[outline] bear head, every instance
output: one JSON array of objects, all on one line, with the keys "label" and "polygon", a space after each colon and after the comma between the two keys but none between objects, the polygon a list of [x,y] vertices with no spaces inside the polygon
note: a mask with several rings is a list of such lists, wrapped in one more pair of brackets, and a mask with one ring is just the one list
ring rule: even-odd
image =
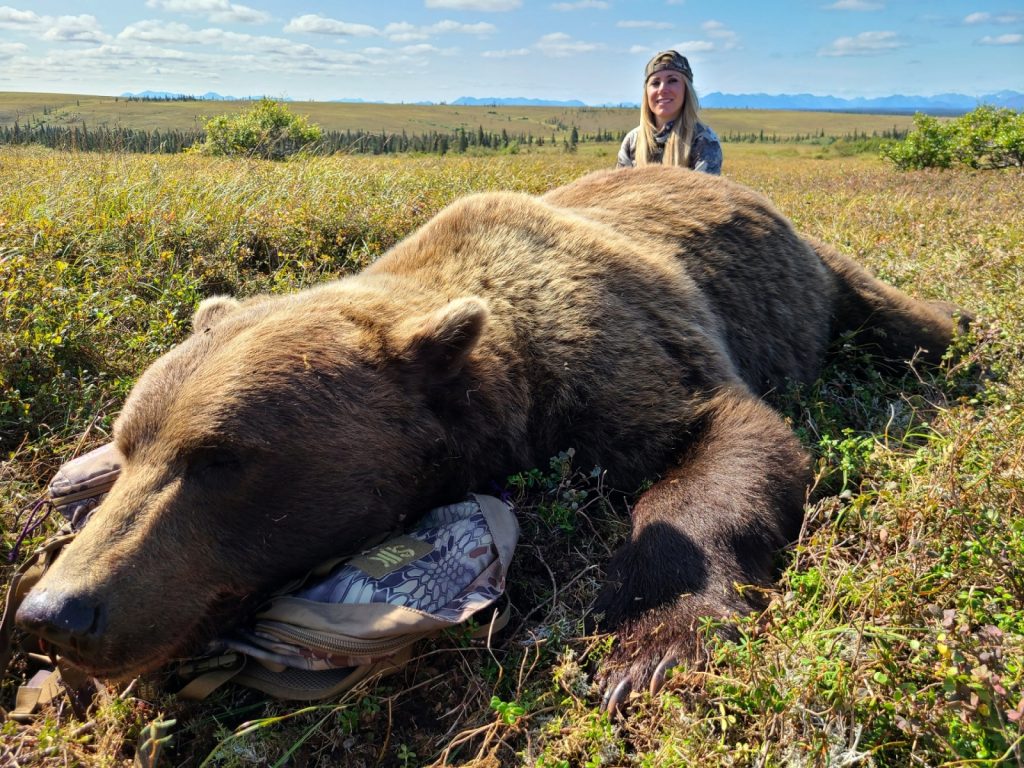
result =
[{"label": "bear head", "polygon": [[257,299],[244,303],[224,298],[207,299],[195,312],[192,336],[153,363],[133,388],[114,426],[114,440],[124,457],[122,474],[90,521],[26,597],[17,614],[18,625],[41,636],[74,663],[100,676],[132,676],[196,649],[275,588],[327,558],[352,554],[397,528],[406,517],[424,510],[432,497],[448,493],[441,468],[454,450],[448,430],[431,405],[460,385],[488,317],[485,303],[471,296],[404,317],[385,300],[355,296],[336,285],[285,297]]}]

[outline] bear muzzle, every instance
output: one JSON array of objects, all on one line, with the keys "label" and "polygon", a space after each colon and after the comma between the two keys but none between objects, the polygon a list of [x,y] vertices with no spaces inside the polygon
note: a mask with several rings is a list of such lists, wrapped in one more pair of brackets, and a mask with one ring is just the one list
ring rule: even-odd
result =
[{"label": "bear muzzle", "polygon": [[98,600],[87,595],[75,595],[44,589],[30,591],[17,611],[16,622],[21,629],[38,636],[59,655],[66,655],[73,661],[85,661],[99,654],[107,624],[107,613],[103,604]]}]

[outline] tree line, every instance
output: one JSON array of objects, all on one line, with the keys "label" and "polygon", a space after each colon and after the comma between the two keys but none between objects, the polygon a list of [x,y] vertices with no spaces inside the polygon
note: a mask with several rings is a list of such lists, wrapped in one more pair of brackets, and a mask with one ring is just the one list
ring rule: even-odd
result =
[{"label": "tree line", "polygon": [[[276,155],[286,156],[302,149],[308,153],[323,155],[342,153],[358,154],[421,153],[461,153],[477,150],[497,150],[552,146],[571,151],[576,145],[586,142],[620,142],[626,133],[601,129],[586,133],[571,125],[566,135],[536,136],[528,132],[488,131],[479,125],[475,130],[457,129],[447,132],[434,131],[419,133],[358,130],[323,131],[315,142],[278,140]],[[36,144],[59,150],[78,151],[174,154],[204,144],[208,133],[203,130],[151,130],[103,126],[89,129],[85,124],[65,125],[42,123],[23,125],[0,126],[0,145]],[[880,132],[855,131],[838,136],[825,135],[824,131],[782,136],[762,131],[742,132],[730,131],[718,135],[725,143],[796,143],[828,139],[859,140],[869,138],[904,139],[908,132],[895,129]]]},{"label": "tree line", "polygon": [[834,134],[826,134],[824,129],[781,136],[774,132],[766,133],[764,129],[746,132],[734,131],[725,132],[718,134],[721,141],[732,143],[797,143],[820,142],[840,140],[851,142],[874,140],[901,140],[907,137],[908,129],[900,129],[895,125],[890,129],[885,129],[881,131],[873,130],[869,133],[864,130],[855,129],[840,135]]},{"label": "tree line", "polygon": [[[337,153],[376,154],[413,152],[430,153],[466,152],[475,149],[499,150],[511,147],[573,146],[584,141],[614,141],[622,139],[610,131],[580,132],[574,127],[561,141],[554,133],[550,137],[536,136],[524,132],[486,131],[481,126],[474,130],[457,129],[449,132],[434,131],[419,133],[356,130],[324,131],[315,142],[277,140],[275,155],[286,156],[300,149],[308,153],[329,155]],[[148,153],[178,153],[204,144],[208,133],[203,130],[151,130],[103,126],[89,129],[85,124],[59,125],[44,123],[23,125],[0,126],[0,145],[22,145],[35,144],[58,150],[73,151]]]},{"label": "tree line", "polygon": [[75,151],[148,153],[178,153],[203,140],[205,136],[204,131],[148,130],[118,127],[112,128],[106,126],[90,129],[85,124],[79,125],[60,126],[45,123],[23,126],[16,122],[11,126],[0,126],[0,144],[11,145],[22,145],[35,144],[58,150]]}]

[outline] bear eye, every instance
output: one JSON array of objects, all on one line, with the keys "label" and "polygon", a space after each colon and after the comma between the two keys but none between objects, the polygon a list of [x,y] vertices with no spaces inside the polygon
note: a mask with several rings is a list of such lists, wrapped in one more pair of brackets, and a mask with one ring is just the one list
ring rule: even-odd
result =
[{"label": "bear eye", "polygon": [[188,460],[188,470],[190,474],[208,477],[218,474],[223,475],[239,471],[242,467],[241,457],[230,448],[216,446],[214,447],[201,447],[192,452]]}]

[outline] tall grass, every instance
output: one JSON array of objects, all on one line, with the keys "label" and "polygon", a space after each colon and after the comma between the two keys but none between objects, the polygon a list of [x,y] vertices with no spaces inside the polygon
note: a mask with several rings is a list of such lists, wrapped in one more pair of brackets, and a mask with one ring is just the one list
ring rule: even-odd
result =
[{"label": "tall grass", "polygon": [[[805,153],[729,146],[725,172],[766,194],[804,231],[837,244],[888,280],[917,295],[954,301],[982,318],[942,371],[883,377],[850,341],[837,347],[836,358],[814,386],[773,396],[818,462],[804,533],[780,562],[780,579],[765,614],[742,620],[740,642],[711,641],[712,663],[676,676],[668,693],[635,699],[633,717],[613,724],[597,713],[590,671],[613,640],[584,635],[581,624],[608,554],[625,533],[629,497],[604,487],[599,473],[573,465],[571,451],[508,481],[519,500],[525,539],[513,567],[511,629],[488,650],[458,635],[433,643],[402,673],[325,705],[303,709],[232,689],[199,706],[179,703],[146,679],[130,690],[104,689],[91,710],[52,709],[34,726],[4,725],[0,731],[0,765],[128,764],[149,723],[174,718],[168,765],[534,766],[839,765],[1020,765],[1024,684],[1024,212],[1024,179],[1017,173],[897,172],[867,157],[819,159]],[[358,269],[460,194],[494,188],[541,192],[610,162],[591,154],[486,158],[320,159],[280,164],[181,157],[101,156],[6,150],[0,153],[0,519],[7,548],[18,534],[15,517],[64,458],[106,439],[112,417],[141,368],[183,337],[194,303],[208,294],[288,291]],[[12,704],[14,682],[9,676],[0,689],[0,705]]]}]

